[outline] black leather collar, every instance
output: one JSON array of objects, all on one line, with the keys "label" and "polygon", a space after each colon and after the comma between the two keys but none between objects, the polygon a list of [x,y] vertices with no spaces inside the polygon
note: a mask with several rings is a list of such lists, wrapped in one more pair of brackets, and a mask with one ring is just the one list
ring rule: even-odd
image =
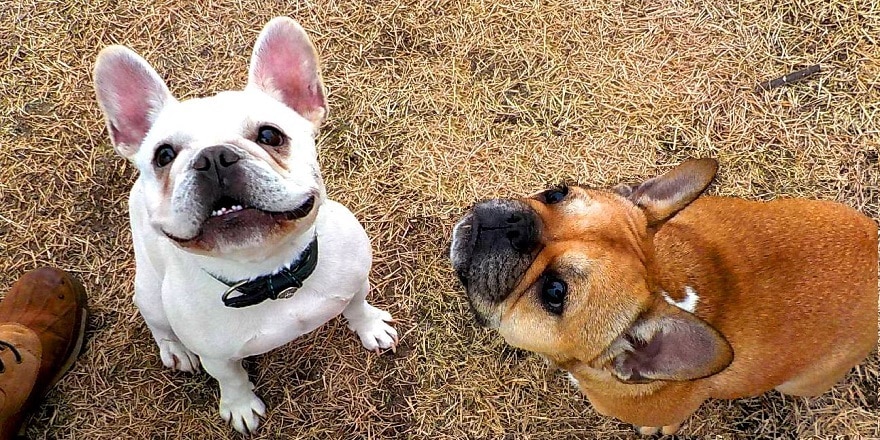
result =
[{"label": "black leather collar", "polygon": [[[209,273],[213,277],[230,288],[223,294],[222,301],[227,307],[240,308],[258,304],[268,299],[277,300],[291,297],[302,286],[304,281],[313,273],[318,261],[318,244],[317,235],[292,264],[273,274],[261,276],[255,279],[232,282]],[[239,292],[238,296],[231,296],[234,292]]]}]

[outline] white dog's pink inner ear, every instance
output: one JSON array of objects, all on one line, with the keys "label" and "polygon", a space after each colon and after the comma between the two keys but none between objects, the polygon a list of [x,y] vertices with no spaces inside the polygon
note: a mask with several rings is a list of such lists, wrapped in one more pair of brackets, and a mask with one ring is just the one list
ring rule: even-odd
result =
[{"label": "white dog's pink inner ear", "polygon": [[99,57],[95,73],[95,79],[98,99],[105,112],[112,142],[117,151],[125,157],[129,157],[135,153],[154,122],[155,117],[168,101],[173,99],[164,82],[152,68],[140,57],[128,49],[120,47],[111,47],[103,52]]},{"label": "white dog's pink inner ear", "polygon": [[319,70],[317,55],[304,30],[292,20],[284,18],[271,21],[262,32],[255,47],[251,62],[249,85],[263,91],[291,108],[317,126],[325,119],[327,106]]},{"label": "white dog's pink inner ear", "polygon": [[118,91],[117,102],[119,107],[117,115],[112,122],[111,133],[116,143],[130,145],[139,146],[152,124],[154,108],[162,106],[162,100],[158,97],[142,91],[149,90],[150,84],[142,77],[136,76],[137,67],[133,66],[123,65],[124,68],[130,68],[130,71],[120,72],[120,78],[116,86]]}]

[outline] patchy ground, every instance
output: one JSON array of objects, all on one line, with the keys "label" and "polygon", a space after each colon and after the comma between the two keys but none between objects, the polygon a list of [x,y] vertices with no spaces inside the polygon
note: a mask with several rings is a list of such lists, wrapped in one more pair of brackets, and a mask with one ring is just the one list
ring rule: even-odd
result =
[{"label": "patchy ground", "polygon": [[[206,374],[190,375],[164,370],[146,327],[131,302],[134,265],[126,209],[127,191],[136,176],[133,167],[112,152],[91,87],[91,69],[98,50],[111,42],[130,45],[152,63],[180,99],[244,86],[248,58],[259,29],[274,15],[298,18],[312,35],[323,61],[332,112],[319,141],[329,195],[349,206],[368,228],[375,251],[372,300],[401,319],[402,345],[397,354],[369,355],[340,319],[280,349],[247,362],[258,391],[271,409],[257,438],[339,438],[488,439],[633,438],[629,426],[597,415],[559,373],[546,371],[537,357],[507,347],[495,334],[476,328],[445,258],[451,227],[460,211],[479,198],[535,191],[565,178],[599,186],[651,176],[689,157],[714,156],[722,166],[712,193],[759,199],[798,196],[842,201],[877,219],[880,214],[880,5],[874,0],[739,1],[733,2],[563,0],[559,1],[382,1],[236,2],[236,6],[173,1],[143,2],[11,0],[0,9],[0,205],[0,292],[25,271],[41,264],[56,265],[81,277],[92,295],[87,351],[38,411],[28,432],[32,439],[238,438],[217,416],[218,388]],[[879,367],[876,353],[829,393],[814,399],[784,397],[775,392],[751,399],[709,402],[684,425],[682,435],[704,438],[880,438]],[[760,93],[753,92],[759,82],[819,63],[823,71],[799,83]]]}]

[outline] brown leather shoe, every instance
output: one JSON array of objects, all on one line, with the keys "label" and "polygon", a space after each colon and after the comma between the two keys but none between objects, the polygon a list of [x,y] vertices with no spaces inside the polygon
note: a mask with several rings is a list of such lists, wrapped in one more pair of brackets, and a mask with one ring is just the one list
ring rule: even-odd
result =
[{"label": "brown leather shoe", "polygon": [[[21,411],[0,422],[0,439],[9,438],[19,430],[22,414],[39,401],[48,391],[70,368],[81,350],[86,322],[86,297],[84,289],[73,277],[60,270],[46,267],[29,272],[18,280],[0,304],[0,324],[11,323],[26,327],[35,334],[40,345],[32,349],[24,342],[6,341],[18,351],[36,353],[40,363],[33,387],[25,390],[10,377],[4,377],[4,373],[0,373],[0,390],[6,393],[6,399],[11,402],[14,397],[10,393],[28,393],[24,396],[15,396],[25,402]],[[0,342],[5,339],[0,331]]]},{"label": "brown leather shoe", "polygon": [[0,324],[0,439],[10,439],[18,430],[22,417],[22,409],[30,396],[36,382],[40,367],[42,347],[37,334],[27,327],[20,324]]}]

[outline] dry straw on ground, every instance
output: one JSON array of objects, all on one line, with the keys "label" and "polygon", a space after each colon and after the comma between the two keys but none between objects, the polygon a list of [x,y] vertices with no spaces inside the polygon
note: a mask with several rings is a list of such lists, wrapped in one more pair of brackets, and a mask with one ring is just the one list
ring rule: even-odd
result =
[{"label": "dry straw on ground", "polygon": [[[11,0],[0,6],[0,112],[0,287],[4,292],[24,270],[50,263],[77,274],[90,289],[92,314],[87,351],[38,411],[28,432],[32,438],[116,439],[237,438],[217,417],[217,386],[206,374],[188,375],[161,369],[156,348],[131,302],[133,263],[125,200],[135,171],[111,150],[92,91],[90,73],[97,50],[110,43],[129,44],[153,63],[179,98],[201,96],[244,85],[249,51],[261,26],[275,14],[297,17],[312,35],[323,61],[332,114],[320,137],[321,160],[330,195],[350,207],[366,225],[375,250],[372,299],[401,319],[402,343],[397,355],[368,355],[340,320],[247,364],[270,410],[258,438],[558,439],[632,438],[629,426],[597,415],[558,373],[546,372],[536,357],[507,347],[497,335],[476,328],[445,259],[451,224],[464,208],[478,198],[534,191],[564,178],[598,186],[650,176],[690,156],[714,156],[722,166],[712,193],[759,199],[798,196],[842,201],[878,219],[880,191],[880,5],[875,0],[729,1],[568,0],[554,1],[441,0],[417,2],[326,0],[274,2],[119,2]],[[880,438],[879,369],[876,353],[827,394],[811,399],[784,397],[774,392],[750,399],[709,402],[684,425],[684,436],[720,438]],[[797,84],[755,94],[757,83],[816,63],[823,71]]]}]

